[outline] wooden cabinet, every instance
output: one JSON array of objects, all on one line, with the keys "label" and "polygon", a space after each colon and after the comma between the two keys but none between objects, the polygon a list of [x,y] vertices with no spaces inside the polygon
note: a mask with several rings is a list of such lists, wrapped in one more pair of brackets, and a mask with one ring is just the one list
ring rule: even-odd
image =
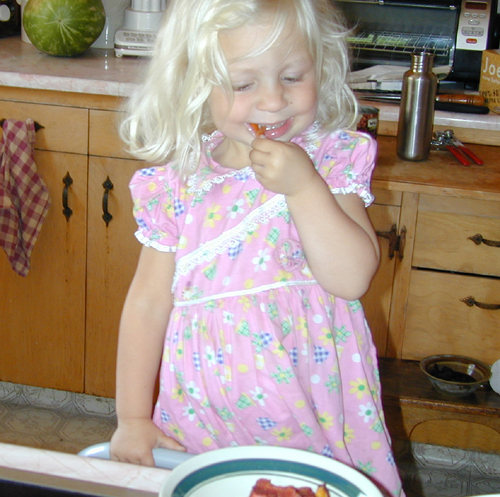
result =
[{"label": "wooden cabinet", "polygon": [[399,244],[401,239],[400,220],[402,194],[398,192],[393,192],[382,190],[374,190],[375,201],[368,209],[368,214],[373,225],[378,234],[381,254],[379,267],[375,276],[371,283],[369,291],[361,299],[374,341],[380,356],[385,356],[387,351],[387,342],[389,334],[389,324],[391,305],[393,298],[393,286],[396,269],[399,265],[400,259]]},{"label": "wooden cabinet", "polygon": [[[37,151],[35,158],[39,172],[48,186],[52,204],[32,254],[30,271],[25,279],[13,271],[3,251],[0,260],[0,380],[83,392],[83,381],[85,334],[85,286],[86,264],[85,260],[87,188],[87,158],[83,155],[44,151]],[[69,193],[73,214],[68,222],[62,214],[61,195],[64,186],[62,180],[68,172],[74,180]]]},{"label": "wooden cabinet", "polygon": [[[134,271],[140,247],[133,235],[135,228],[128,185],[129,178],[142,163],[126,158],[116,131],[118,98],[103,98],[98,102],[103,108],[95,109],[95,98],[88,102],[81,96],[73,98],[60,94],[60,106],[54,92],[16,92],[13,98],[5,88],[0,88],[1,117],[20,119],[32,118],[44,127],[37,134],[35,158],[38,170],[48,187],[52,203],[32,255],[32,268],[25,279],[12,271],[6,257],[0,258],[0,380],[111,397],[114,393],[115,361],[119,318],[124,299]],[[67,201],[72,213],[67,220],[62,211],[63,179],[68,174],[73,183],[67,188]],[[103,220],[105,210],[111,217]]]},{"label": "wooden cabinet", "polygon": [[500,341],[497,336],[500,325],[500,227],[500,202],[476,199],[449,198],[431,195],[420,195],[415,240],[402,354],[403,358],[416,359],[437,353],[450,353],[475,357],[491,364],[500,358]]},{"label": "wooden cabinet", "polygon": [[[85,373],[85,392],[114,398],[115,391],[116,348],[119,322],[123,303],[135,270],[140,250],[140,245],[135,238],[136,223],[132,215],[132,201],[129,194],[128,183],[134,171],[138,169],[137,161],[90,156],[89,165],[89,182],[87,262],[86,335]],[[112,216],[106,225],[105,212]]]},{"label": "wooden cabinet", "polygon": [[[117,335],[122,305],[135,268],[140,248],[133,235],[135,229],[128,183],[132,175],[143,164],[130,158],[123,149],[117,134],[120,99],[112,97],[0,87],[0,117],[21,119],[32,118],[45,127],[37,133],[36,160],[39,171],[49,188],[52,204],[33,253],[31,271],[25,279],[13,272],[5,257],[0,257],[0,380],[113,397]],[[434,154],[423,163],[407,163],[396,158],[394,138],[379,136],[379,158],[372,185],[376,198],[368,213],[379,235],[382,262],[369,290],[362,300],[380,357],[415,359],[435,353],[460,353],[480,358],[490,363],[500,358],[500,343],[497,338],[500,321],[500,265],[500,148],[480,146],[475,151],[486,160],[484,166],[460,167],[451,156]],[[74,182],[68,187],[68,203],[73,212],[67,221],[62,212],[63,179],[68,173]],[[470,237],[481,234],[478,245]],[[463,302],[469,295],[476,300]]]}]

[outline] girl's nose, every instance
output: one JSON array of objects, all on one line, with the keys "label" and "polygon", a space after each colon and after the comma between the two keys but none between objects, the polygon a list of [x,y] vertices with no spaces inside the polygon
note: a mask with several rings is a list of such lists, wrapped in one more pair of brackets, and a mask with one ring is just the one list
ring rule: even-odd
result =
[{"label": "girl's nose", "polygon": [[261,110],[271,112],[277,112],[281,110],[287,106],[287,102],[286,97],[285,90],[279,82],[274,84],[262,87],[259,92],[257,106],[258,110]]}]

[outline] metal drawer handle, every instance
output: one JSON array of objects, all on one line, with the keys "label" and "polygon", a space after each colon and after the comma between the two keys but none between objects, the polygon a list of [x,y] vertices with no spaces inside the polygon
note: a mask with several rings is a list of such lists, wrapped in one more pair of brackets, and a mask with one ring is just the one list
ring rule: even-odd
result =
[{"label": "metal drawer handle", "polygon": [[482,309],[491,310],[499,310],[500,308],[500,304],[489,304],[476,301],[474,297],[473,296],[469,296],[459,301],[463,302],[470,307],[476,306]]},{"label": "metal drawer handle", "polygon": [[500,247],[500,241],[496,241],[492,240],[484,239],[481,234],[477,234],[468,238],[473,241],[476,245],[480,245],[482,243],[489,246],[494,247]]},{"label": "metal drawer handle", "polygon": [[114,218],[108,210],[108,199],[109,191],[113,189],[114,185],[113,184],[108,176],[102,185],[104,190],[102,201],[102,205],[103,213],[102,217],[108,227],[110,221]]},{"label": "metal drawer handle", "polygon": [[69,221],[69,219],[73,213],[73,210],[69,207],[68,202],[68,197],[69,187],[73,184],[73,180],[68,171],[66,175],[62,180],[64,185],[62,196],[63,211],[62,211],[67,221]]}]

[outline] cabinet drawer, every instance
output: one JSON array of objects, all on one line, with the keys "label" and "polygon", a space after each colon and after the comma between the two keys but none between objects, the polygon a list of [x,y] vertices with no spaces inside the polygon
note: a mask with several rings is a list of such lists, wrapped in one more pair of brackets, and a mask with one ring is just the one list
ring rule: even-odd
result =
[{"label": "cabinet drawer", "polygon": [[427,355],[440,354],[459,354],[477,358],[491,364],[500,358],[500,310],[485,309],[475,306],[469,306],[460,300],[472,295],[476,301],[489,304],[500,304],[500,280],[491,278],[420,270],[412,270],[410,283],[406,322],[403,345],[403,359],[419,359]]},{"label": "cabinet drawer", "polygon": [[415,241],[413,263],[413,267],[430,268],[466,273],[500,276],[500,247],[488,245],[487,242],[477,244],[470,238],[478,234],[488,241],[500,242],[500,202],[452,198],[444,198],[435,196],[421,195],[419,205]]},{"label": "cabinet drawer", "polygon": [[131,158],[131,156],[124,151],[124,145],[119,136],[118,131],[121,114],[120,112],[99,110],[90,110],[90,117],[89,140],[89,154],[99,156],[121,158]]},{"label": "cabinet drawer", "polygon": [[82,154],[87,154],[88,148],[88,110],[74,107],[53,106],[38,104],[9,101],[1,101],[0,118],[10,118],[20,120],[32,119],[44,127],[37,132],[36,149]]}]

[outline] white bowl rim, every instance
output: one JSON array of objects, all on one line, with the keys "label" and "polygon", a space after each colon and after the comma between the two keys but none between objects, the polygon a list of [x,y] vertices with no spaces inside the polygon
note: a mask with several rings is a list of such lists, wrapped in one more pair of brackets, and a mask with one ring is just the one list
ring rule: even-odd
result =
[{"label": "white bowl rim", "polygon": [[383,497],[382,493],[370,479],[358,470],[332,458],[304,450],[283,447],[265,446],[239,446],[217,449],[197,455],[177,466],[162,484],[159,497],[171,497],[177,485],[190,474],[200,469],[220,463],[239,460],[273,460],[288,461],[330,472],[357,487],[360,491],[359,497],[367,496],[372,497]]}]

